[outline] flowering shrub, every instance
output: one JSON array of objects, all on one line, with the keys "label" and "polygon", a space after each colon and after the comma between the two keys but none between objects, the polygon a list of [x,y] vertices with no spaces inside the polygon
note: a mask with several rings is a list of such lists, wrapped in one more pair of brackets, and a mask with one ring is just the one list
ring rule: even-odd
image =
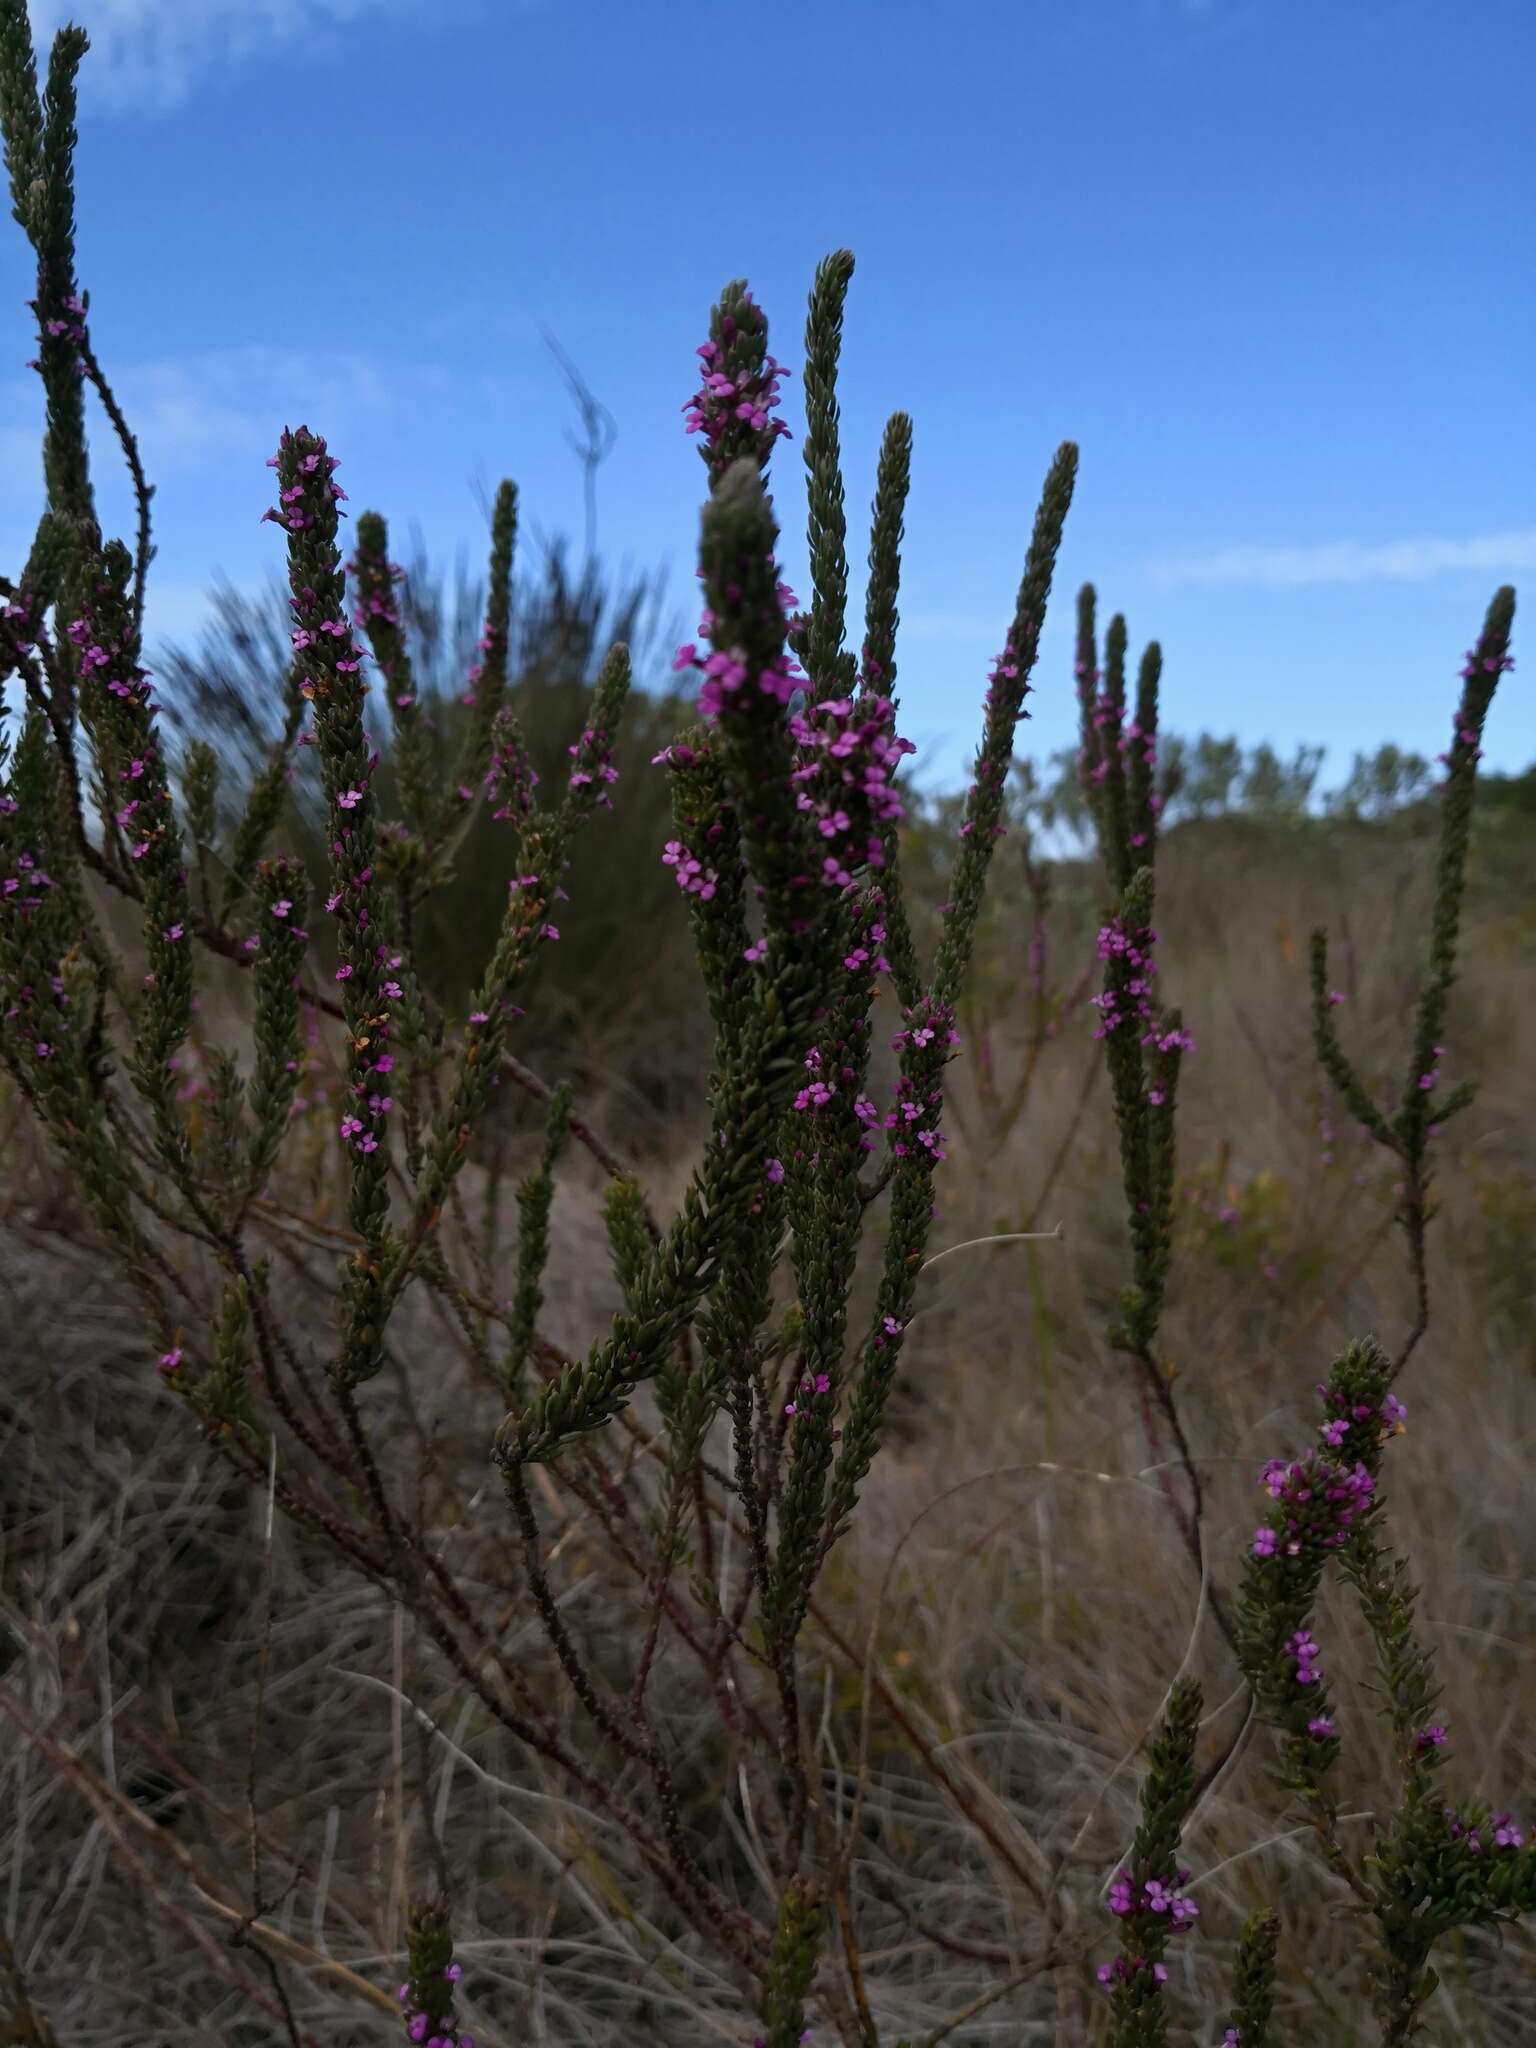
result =
[{"label": "flowering shrub", "polygon": [[[1299,1802],[1328,1864],[1348,1885],[1377,1934],[1367,1965],[1385,2043],[1409,2040],[1437,1980],[1428,1960],[1434,1942],[1457,1926],[1492,1923],[1536,1907],[1536,1860],[1519,1854],[1525,1837],[1509,1815],[1439,1804],[1432,1791],[1448,1732],[1429,1718],[1435,1693],[1429,1656],[1413,1635],[1413,1589],[1381,1538],[1386,1503],[1377,1486],[1383,1446],[1405,1427],[1406,1409],[1391,1388],[1429,1324],[1425,1248],[1432,1140],[1476,1095],[1466,1081],[1428,1107],[1446,1048],[1440,1044],[1454,962],[1479,742],[1498,678],[1506,669],[1515,593],[1506,587],[1493,598],[1478,644],[1467,654],[1445,779],[1435,918],[1400,1111],[1391,1117],[1359,1082],[1333,1022],[1343,994],[1328,988],[1326,934],[1311,935],[1312,1030],[1319,1063],[1364,1130],[1400,1161],[1399,1205],[1419,1314],[1393,1361],[1371,1339],[1349,1347],[1317,1390],[1324,1406],[1318,1445],[1298,1459],[1271,1458],[1259,1478],[1274,1507],[1251,1538],[1236,1615],[1213,1580],[1204,1540],[1204,1492],[1167,1371],[1153,1351],[1171,1248],[1174,1108],[1181,1055],[1196,1049],[1177,1012],[1162,1013],[1152,1001],[1157,800],[1151,789],[1161,654],[1153,643],[1142,662],[1134,725],[1124,728],[1125,622],[1116,618],[1106,639],[1106,672],[1095,665],[1093,592],[1080,596],[1077,668],[1083,738],[1080,763],[1108,873],[1122,893],[1098,940],[1105,971],[1101,1026],[1113,1083],[1135,1273],[1110,1341],[1132,1356],[1149,1396],[1143,1416],[1161,1418],[1184,1474],[1185,1500],[1169,1499],[1219,1626],[1236,1654],[1258,1713],[1279,1737],[1282,1783]],[[1149,1755],[1137,1849],[1110,1889],[1110,1905],[1136,1939],[1098,1973],[1113,1995],[1115,2048],[1166,2040],[1164,1947],[1191,1916],[1173,1849],[1198,1792],[1190,1765],[1200,1710],[1200,1689],[1180,1676],[1169,1690],[1161,1732]],[[1400,1807],[1363,1858],[1352,1857],[1339,1841],[1333,1776],[1342,1746],[1312,1623],[1323,1576],[1333,1560],[1360,1600],[1392,1722],[1401,1780]],[[1275,1923],[1261,1916],[1245,1929],[1226,2043],[1269,2040]],[[1203,1774],[1206,1789],[1233,1754],[1235,1744]],[[1485,1833],[1506,1855],[1485,1860]]]},{"label": "flowering shrub", "polygon": [[[219,850],[228,877],[219,906],[190,888],[183,824],[211,845],[215,767],[206,753],[175,788],[140,652],[149,550],[148,486],[95,354],[73,264],[74,78],[87,38],[60,30],[41,103],[23,0],[0,0],[0,102],[15,215],[36,251],[48,501],[20,581],[0,580],[0,682],[20,684],[0,758],[0,1051],[140,1297],[154,1372],[238,1475],[407,1610],[480,1708],[629,1838],[685,1936],[738,1994],[742,2040],[789,2048],[826,2022],[849,2044],[877,2043],[844,1847],[830,1827],[807,1698],[801,1633],[878,1455],[928,1244],[956,1027],[1078,459],[1066,442],[1048,468],[1010,628],[994,665],[933,961],[920,960],[901,883],[895,635],[911,422],[894,415],[881,448],[861,653],[846,650],[846,541],[835,385],[850,254],[825,259],[810,297],[805,366],[813,601],[802,611],[780,579],[767,468],[783,426],[765,316],[739,280],[720,294],[687,419],[709,474],[699,542],[703,616],[675,669],[699,674],[698,721],[659,753],[676,829],[658,853],[683,892],[715,1034],[707,1137],[677,1213],[664,1227],[613,1161],[602,1216],[624,1305],[582,1358],[561,1353],[540,1329],[555,1177],[572,1141],[603,1157],[565,1085],[549,1088],[544,1154],[521,1188],[514,1292],[504,1298],[463,1205],[465,1153],[515,1041],[519,993],[541,951],[560,943],[572,843],[612,805],[630,657],[612,647],[557,790],[540,784],[504,698],[514,487],[497,494],[487,614],[462,757],[442,776],[423,739],[381,516],[364,512],[344,570],[337,458],[308,426],[284,430],[270,464],[291,592],[293,665],[281,745]],[[1338,1036],[1323,933],[1312,937],[1313,1038],[1322,1069],[1364,1130],[1397,1158],[1417,1321],[1393,1360],[1371,1339],[1347,1347],[1323,1384],[1318,1442],[1263,1469],[1268,1506],[1233,1583],[1215,1551],[1200,1470],[1158,1336],[1172,1255],[1178,1077],[1197,1038],[1155,995],[1159,649],[1147,649],[1127,723],[1125,620],[1111,621],[1099,670],[1092,588],[1077,603],[1081,781],[1107,876],[1096,1029],[1113,1095],[1131,1259],[1109,1341],[1126,1358],[1174,1526],[1258,1717],[1275,1731],[1284,1783],[1366,1925],[1383,2041],[1407,2041],[1436,1982],[1429,1954],[1446,1932],[1536,1908],[1536,1857],[1512,1817],[1440,1793],[1448,1742],[1404,1567],[1385,1547],[1381,1456],[1407,1413],[1392,1387],[1426,1327],[1431,1141],[1474,1092],[1440,1082],[1479,739],[1507,652],[1514,592],[1499,591],[1468,663],[1446,768],[1435,924],[1401,1109],[1389,1116],[1360,1083]],[[527,1596],[567,1688],[558,1712],[510,1652],[481,1587],[445,1559],[369,1406],[405,1302],[426,1294],[447,1309],[502,1420],[485,1434]],[[1096,1967],[1118,2048],[1168,2039],[1169,1956],[1202,1926],[1180,1838],[1240,1739],[1198,1769],[1203,1692],[1180,1668],[1147,1751],[1140,1827],[1104,1882],[1120,1948]],[[344,1098],[330,1140],[346,1213],[325,1340],[276,1284],[268,1239],[292,1144],[306,1035],[324,1019],[341,1046]],[[647,1696],[664,1636],[690,1655],[764,1818],[772,1912],[759,1914],[729,1884],[679,1786],[679,1758]],[[1346,1740],[1313,1624],[1331,1565],[1356,1593],[1375,1650],[1399,1769],[1399,1802],[1362,1858],[1341,1843],[1335,1778]],[[419,973],[414,922],[480,805],[505,829],[506,908],[466,1017],[447,1017]],[[639,1585],[623,1682],[578,1638],[555,1586],[539,1510],[559,1481],[581,1498]],[[472,2048],[448,1883],[412,1909],[399,2005],[408,2040]],[[255,1046],[249,1074],[227,1054],[195,1119],[174,1077],[192,1029],[199,956],[225,960],[249,980]],[[128,457],[141,509],[137,553],[99,533],[84,436],[81,378],[96,386]],[[328,887],[317,904],[293,855],[274,851],[288,752],[314,747],[325,799]],[[1243,1928],[1222,2040],[1260,2048],[1269,2034],[1279,1923],[1264,1907]],[[132,975],[105,939],[92,888],[135,907],[147,972]],[[868,1312],[852,1306],[865,1217],[888,1194],[883,1249]],[[879,1001],[899,1012],[888,1098],[871,1074]],[[260,1977],[237,1974],[240,1989],[297,2037],[292,2013]],[[337,964],[322,984],[309,949],[317,917],[333,921]],[[384,816],[375,778],[390,745],[401,814]],[[382,677],[389,732],[370,728],[368,656]],[[775,1278],[787,1263],[794,1299],[775,1327]],[[633,1411],[644,1388],[662,1423],[648,1440]],[[716,1546],[729,1536],[742,1559],[733,1592]],[[1025,1877],[1054,1932],[1059,1898]]]}]

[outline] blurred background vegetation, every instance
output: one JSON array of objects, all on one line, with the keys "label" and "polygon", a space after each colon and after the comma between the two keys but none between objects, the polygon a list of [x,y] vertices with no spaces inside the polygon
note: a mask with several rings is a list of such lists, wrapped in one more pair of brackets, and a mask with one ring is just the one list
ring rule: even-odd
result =
[{"label": "blurred background vegetation", "polygon": [[[690,947],[685,903],[660,855],[672,829],[666,776],[653,759],[694,716],[692,695],[675,688],[671,656],[697,623],[677,609],[664,617],[661,581],[642,578],[611,591],[599,560],[588,553],[579,582],[568,573],[564,542],[543,543],[540,572],[515,581],[508,694],[545,793],[559,788],[603,657],[616,640],[630,645],[635,687],[616,750],[614,807],[575,839],[560,944],[543,950],[528,985],[514,1050],[541,1072],[553,1067],[615,1108],[643,1153],[666,1147],[674,1120],[692,1116],[709,1050],[708,1017]],[[1348,861],[1403,858],[1437,822],[1430,763],[1389,743],[1355,763],[1344,785],[1312,804],[1325,747],[1304,747],[1287,763],[1265,744],[1245,751],[1233,737],[1160,735],[1158,772],[1166,846],[1188,845],[1215,862],[1290,854]],[[196,654],[171,646],[158,671],[164,721],[179,762],[193,741],[210,742],[222,761],[220,813],[233,821],[279,737],[290,658],[288,588],[275,577],[262,604],[223,586],[210,593],[213,616]],[[484,624],[485,579],[468,579],[462,557],[452,592],[413,528],[413,552],[398,601],[424,718],[445,762],[455,758],[469,714],[461,698]],[[424,985],[450,1014],[462,1015],[495,939],[506,898],[509,840],[482,807],[464,844],[451,882],[426,902],[417,928]],[[1008,799],[1009,841],[1049,872],[1057,911],[1075,904],[1083,934],[1097,928],[1099,884],[1084,800],[1070,749],[1045,764],[1018,760]],[[1536,811],[1536,764],[1522,775],[1480,777],[1474,872],[1518,888]],[[964,794],[910,792],[902,842],[908,890],[921,923],[944,898]],[[308,749],[295,756],[286,814],[273,839],[305,859],[318,895],[327,876],[317,764]],[[995,980],[1032,901],[1006,854],[985,912],[972,996]],[[375,780],[386,816],[398,812],[391,733],[374,733],[382,758]],[[538,1108],[505,1100],[505,1113],[532,1119]],[[322,959],[331,935],[316,929]]]}]

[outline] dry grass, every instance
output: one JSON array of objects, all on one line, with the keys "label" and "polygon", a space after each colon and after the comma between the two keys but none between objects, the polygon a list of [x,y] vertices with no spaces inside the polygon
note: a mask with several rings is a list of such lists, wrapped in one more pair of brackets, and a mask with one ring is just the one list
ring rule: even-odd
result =
[{"label": "dry grass", "polygon": [[[394,1992],[406,1900],[431,1870],[425,1812],[454,1872],[462,2018],[484,2045],[750,2042],[734,1988],[670,1922],[629,1845],[490,1721],[395,1608],[250,1496],[155,1383],[137,1320],[45,1163],[16,1130],[0,1253],[8,1367],[0,1407],[0,1685],[63,1751],[51,1757],[0,1716],[0,1923],[61,2048],[286,2039],[215,1967],[269,1974],[230,1939],[253,1897],[247,1789],[255,1787],[264,1938],[306,2040],[363,2045],[399,2027],[365,1991]],[[925,2035],[1036,1958],[1052,1932],[1030,1889],[1061,1871],[1055,1933],[1069,1961],[1023,1982],[947,2035],[957,2047],[1102,2039],[1091,1966],[1115,1945],[1100,1898],[1135,1824],[1138,1748],[1181,1666],[1204,1679],[1213,1744],[1231,1728],[1237,1678],[1172,1527],[1125,1364],[1102,1336],[1130,1267],[1108,1086],[1082,1087],[1097,1052],[1083,1010],[1044,1049],[1022,1117],[1000,1141],[961,1066],[934,1249],[1061,1222],[1060,1241],[969,1246],[924,1276],[888,1445],[824,1589],[850,1658],[813,1626],[805,1638],[829,1813],[848,1826],[864,1756],[854,1887],[871,2004],[883,2041]],[[1256,1517],[1258,1467],[1309,1439],[1311,1386],[1350,1337],[1401,1339],[1412,1313],[1387,1164],[1333,1108],[1309,1051],[1305,933],[1329,924],[1347,1044],[1366,1076],[1397,1087],[1431,884],[1431,848],[1361,833],[1344,854],[1236,830],[1171,835],[1160,866],[1162,976],[1199,1042],[1180,1084],[1183,1213],[1163,1334],[1209,1487],[1213,1555],[1230,1585]],[[1536,1822],[1530,1472],[1536,1447],[1536,1037],[1528,886],[1487,878],[1472,891],[1445,1078],[1482,1077],[1480,1103],[1447,1131],[1431,1245],[1432,1326],[1406,1377],[1410,1434],[1387,1457],[1393,1536],[1413,1562],[1456,1750],[1450,1781]],[[1352,1918],[1305,1842],[1290,1836],[1260,1731],[1202,1805],[1185,1841],[1203,1919],[1178,1952],[1171,1985],[1181,2011],[1218,2011],[1241,1917],[1264,1895],[1282,1911],[1280,2039],[1341,2044],[1367,2039]],[[411,1296],[366,1410],[478,1602],[504,1611],[507,1647],[581,1728],[524,1602],[518,1548],[487,1454],[498,1413],[440,1316]],[[769,1911],[758,1824],[690,1665],[664,1649],[652,1683],[693,1825],[753,1913]],[[1448,1944],[1425,2039],[1448,2045],[1536,2039],[1531,1934]],[[558,1348],[584,1348],[616,1303],[591,1167],[574,1155],[557,1200],[544,1332]],[[598,1667],[621,1679],[630,1591],[568,1496],[540,1506],[565,1616]],[[1337,1686],[1352,1813],[1388,1796],[1354,1615],[1335,1591],[1318,1624]],[[1091,953],[1093,898],[1067,899],[1053,941],[1064,982]],[[660,1212],[679,1194],[689,1163],[684,1133],[647,1185]],[[948,1795],[918,1762],[867,1662],[949,1774]],[[1021,1034],[1005,1014],[993,1033],[999,1075],[1011,1075]],[[625,1140],[623,1075],[598,1106]],[[1005,969],[1020,956],[1005,917],[992,935]],[[1338,1129],[1327,1165],[1317,1121],[1325,1109]]]}]

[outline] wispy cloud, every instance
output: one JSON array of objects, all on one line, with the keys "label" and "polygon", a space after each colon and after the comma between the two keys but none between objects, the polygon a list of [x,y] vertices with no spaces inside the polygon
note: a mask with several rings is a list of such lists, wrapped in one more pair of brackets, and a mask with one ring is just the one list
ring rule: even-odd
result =
[{"label": "wispy cloud", "polygon": [[1367,583],[1377,581],[1419,581],[1450,572],[1473,570],[1497,574],[1536,567],[1536,527],[1457,539],[1422,537],[1372,544],[1345,541],[1296,546],[1236,545],[1202,554],[1158,559],[1146,565],[1146,573],[1161,588],[1184,584],[1240,584],[1282,586]]},{"label": "wispy cloud", "polygon": [[[332,29],[394,17],[414,25],[421,21],[420,0],[89,0],[27,0],[41,80],[46,76],[48,53],[57,30],[72,18],[88,29],[91,46],[79,73],[82,106],[96,102],[116,112],[156,115],[167,114],[183,103],[203,74],[281,52],[299,42],[313,55],[314,39]],[[483,16],[482,0],[438,0],[431,11],[433,32]],[[549,0],[496,0],[497,10],[524,15],[543,11]]]},{"label": "wispy cloud", "polygon": [[1153,60],[1163,66],[1178,65],[1203,52],[1245,34],[1259,24],[1261,9],[1257,0],[1185,0],[1142,0],[1142,15],[1148,31]]},{"label": "wispy cloud", "polygon": [[[444,414],[463,402],[467,386],[483,405],[499,407],[537,388],[533,379],[479,372],[460,378],[436,362],[386,361],[356,352],[328,353],[252,342],[229,349],[108,364],[112,387],[136,440],[147,477],[157,488],[154,534],[157,546],[174,553],[179,539],[199,530],[210,511],[222,519],[233,503],[253,534],[275,486],[265,460],[276,451],[283,427],[312,426],[341,455],[343,484],[355,493],[378,474],[381,450],[391,448],[400,416]],[[0,472],[12,487],[0,496],[0,562],[19,565],[26,557],[44,500],[42,385],[35,373],[0,379]],[[85,401],[91,472],[105,531],[131,540],[135,516],[128,475],[115,434],[93,389]],[[155,609],[160,583],[150,571],[151,612]]]},{"label": "wispy cloud", "polygon": [[[468,381],[484,400],[505,400],[531,389],[531,380],[486,373],[457,378],[442,365],[248,343],[238,347],[113,365],[108,373],[151,480],[175,474],[238,473],[259,500],[271,485],[262,465],[275,450],[284,426],[311,425],[347,454],[347,440],[364,430],[373,439],[379,426],[426,405],[444,409],[459,400]],[[43,410],[41,385],[35,374],[0,381],[0,457],[14,474],[41,476]],[[99,478],[121,464],[117,443],[93,390],[87,394],[87,417],[94,474]]]}]

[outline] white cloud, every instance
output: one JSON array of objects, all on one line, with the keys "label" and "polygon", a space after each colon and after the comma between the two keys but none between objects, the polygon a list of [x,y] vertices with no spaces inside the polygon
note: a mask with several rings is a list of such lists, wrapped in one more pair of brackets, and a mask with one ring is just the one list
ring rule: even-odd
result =
[{"label": "white cloud", "polygon": [[[405,412],[427,417],[429,399],[452,400],[461,386],[442,365],[381,362],[356,353],[325,353],[248,342],[232,349],[106,366],[111,386],[138,446],[150,482],[174,474],[237,470],[258,500],[271,486],[264,460],[276,451],[282,430],[307,425],[324,436],[346,464],[349,437],[367,427],[370,444]],[[35,475],[41,485],[42,386],[35,373],[0,383],[0,456],[11,474]],[[123,467],[117,439],[93,389],[87,391],[86,408],[93,475],[98,482]],[[483,377],[479,381],[487,398],[514,389],[515,379]],[[110,337],[97,336],[97,349],[110,349]]]},{"label": "white cloud", "polygon": [[1296,546],[1236,545],[1204,554],[1159,559],[1146,565],[1146,571],[1159,587],[1187,584],[1255,584],[1273,586],[1363,583],[1377,581],[1419,581],[1448,572],[1474,570],[1495,574],[1536,567],[1536,527],[1458,539],[1423,537],[1373,544],[1346,541]]},{"label": "white cloud", "polygon": [[[153,115],[168,113],[185,100],[202,74],[301,43],[312,53],[314,38],[332,28],[394,17],[413,24],[421,22],[421,0],[28,0],[40,85],[45,78],[54,33],[70,19],[85,27],[92,43],[79,72],[82,105],[98,100],[114,111]],[[479,0],[434,0],[432,30],[439,34],[469,13],[484,19]],[[542,11],[549,0],[496,0],[497,11],[521,15]]]},{"label": "white cloud", "polygon": [[[264,464],[276,452],[283,427],[311,426],[341,459],[337,478],[355,502],[370,488],[365,476],[393,460],[401,417],[428,418],[461,395],[459,383],[441,365],[384,364],[357,353],[329,354],[251,343],[228,349],[107,366],[110,383],[137,444],[146,476],[158,489],[152,508],[154,544],[172,554],[210,508],[222,517],[236,492],[252,535],[261,535],[260,513],[274,502],[274,472]],[[0,470],[11,486],[0,510],[0,568],[15,576],[25,560],[44,501],[42,385],[35,372],[0,381]],[[86,390],[86,415],[91,474],[104,533],[135,544],[136,520],[129,475],[116,435],[93,389]],[[181,604],[150,568],[148,628],[157,630],[164,612],[175,616],[169,632],[190,631],[186,606],[207,610],[201,585]],[[476,380],[488,402],[517,388],[516,380],[483,376]]]}]

